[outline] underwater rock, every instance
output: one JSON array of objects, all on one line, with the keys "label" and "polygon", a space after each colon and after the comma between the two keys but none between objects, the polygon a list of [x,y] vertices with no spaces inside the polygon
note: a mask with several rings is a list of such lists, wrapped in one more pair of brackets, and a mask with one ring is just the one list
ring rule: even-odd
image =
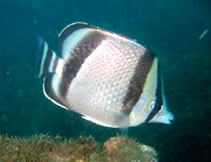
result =
[{"label": "underwater rock", "polygon": [[59,136],[53,137],[43,134],[26,137],[22,137],[24,138],[16,137],[0,136],[0,162],[4,161],[5,162],[30,161],[55,162],[111,162],[136,161],[153,162],[157,161],[156,158],[156,154],[153,148],[139,143],[132,139],[125,137],[121,136],[113,137],[104,143],[103,149],[100,148],[101,145],[91,136],[87,137],[80,136],[79,138],[74,138],[66,139]]},{"label": "underwater rock", "polygon": [[157,161],[157,156],[155,151],[153,148],[139,143],[133,139],[128,138],[123,136],[116,136],[118,137],[113,137],[104,143],[104,151],[108,154],[107,159],[109,161],[113,162],[132,161],[136,161],[153,162]]}]

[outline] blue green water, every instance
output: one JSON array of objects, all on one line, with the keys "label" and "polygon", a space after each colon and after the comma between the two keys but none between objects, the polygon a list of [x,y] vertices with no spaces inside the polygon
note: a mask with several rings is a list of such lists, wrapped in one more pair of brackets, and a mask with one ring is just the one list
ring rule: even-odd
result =
[{"label": "blue green water", "polygon": [[[109,137],[114,136],[120,130],[98,126],[83,119],[78,115],[60,108],[45,98],[42,91],[42,79],[36,79],[35,75],[36,73],[37,37],[42,36],[57,53],[58,51],[58,33],[67,25],[76,21],[82,21],[129,37],[150,48],[159,58],[161,62],[161,72],[164,78],[165,92],[170,110],[174,113],[175,118],[171,126],[160,124],[144,124],[134,128],[129,128],[129,136],[135,137],[141,142],[155,147],[159,153],[160,161],[203,161],[208,160],[211,152],[211,124],[210,120],[211,112],[211,22],[211,1],[207,0],[176,0],[172,1],[160,0],[100,0],[96,1],[90,0],[24,0],[4,1],[0,0],[0,105],[0,134],[27,136],[42,133],[48,133],[52,135],[59,134],[68,137],[74,137],[82,134],[94,136],[98,141],[103,141]],[[201,34],[205,31],[208,32],[200,39]]]}]

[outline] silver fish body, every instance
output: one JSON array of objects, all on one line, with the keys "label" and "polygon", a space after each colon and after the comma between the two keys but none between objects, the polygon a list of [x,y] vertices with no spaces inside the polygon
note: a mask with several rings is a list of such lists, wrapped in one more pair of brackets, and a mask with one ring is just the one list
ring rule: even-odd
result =
[{"label": "silver fish body", "polygon": [[[151,121],[169,123],[173,116],[163,104],[165,105],[164,98],[162,94],[162,83],[159,74],[158,61],[155,55],[141,45],[125,37],[98,28],[84,23],[74,23],[63,29],[59,36],[59,40],[61,52],[61,58],[58,57],[55,52],[48,47],[47,43],[42,40],[40,41],[41,51],[38,73],[39,77],[44,76],[43,90],[46,97],[58,105],[66,109],[71,110],[80,114],[86,119],[103,126],[120,128],[139,125],[141,123]],[[161,104],[157,104],[155,98],[160,98]],[[159,109],[153,114],[155,104]],[[159,96],[155,96],[157,91],[159,91]]]}]

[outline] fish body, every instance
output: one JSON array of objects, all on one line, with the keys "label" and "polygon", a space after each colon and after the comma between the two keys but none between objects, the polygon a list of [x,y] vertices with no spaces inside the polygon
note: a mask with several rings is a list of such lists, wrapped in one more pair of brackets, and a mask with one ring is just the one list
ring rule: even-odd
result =
[{"label": "fish body", "polygon": [[85,23],[74,23],[64,28],[59,35],[60,50],[61,58],[57,56],[55,52],[51,50],[46,42],[40,39],[40,54],[38,74],[39,77],[44,76],[43,86],[43,90],[46,97],[56,104],[68,110],[71,110],[80,114],[86,119],[100,125],[109,127],[120,128],[135,126],[145,122],[153,121],[158,122],[169,123],[173,116],[165,106],[162,84],[159,72],[159,65],[157,57],[151,52],[143,46],[127,38],[111,32],[103,30]]}]

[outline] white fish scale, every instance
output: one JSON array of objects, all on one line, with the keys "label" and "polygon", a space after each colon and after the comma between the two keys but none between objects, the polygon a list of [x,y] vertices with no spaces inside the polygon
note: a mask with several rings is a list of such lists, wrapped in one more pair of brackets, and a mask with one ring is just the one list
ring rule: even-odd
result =
[{"label": "white fish scale", "polygon": [[130,81],[134,73],[135,68],[139,58],[141,49],[138,46],[121,41],[118,43],[115,42],[115,39],[109,38],[102,42],[90,56],[85,61],[77,75],[73,80],[69,88],[68,103],[73,110],[82,114],[88,116],[97,120],[105,121],[109,118],[111,119],[113,114],[110,112],[120,112],[123,105],[123,101],[127,92]]}]

